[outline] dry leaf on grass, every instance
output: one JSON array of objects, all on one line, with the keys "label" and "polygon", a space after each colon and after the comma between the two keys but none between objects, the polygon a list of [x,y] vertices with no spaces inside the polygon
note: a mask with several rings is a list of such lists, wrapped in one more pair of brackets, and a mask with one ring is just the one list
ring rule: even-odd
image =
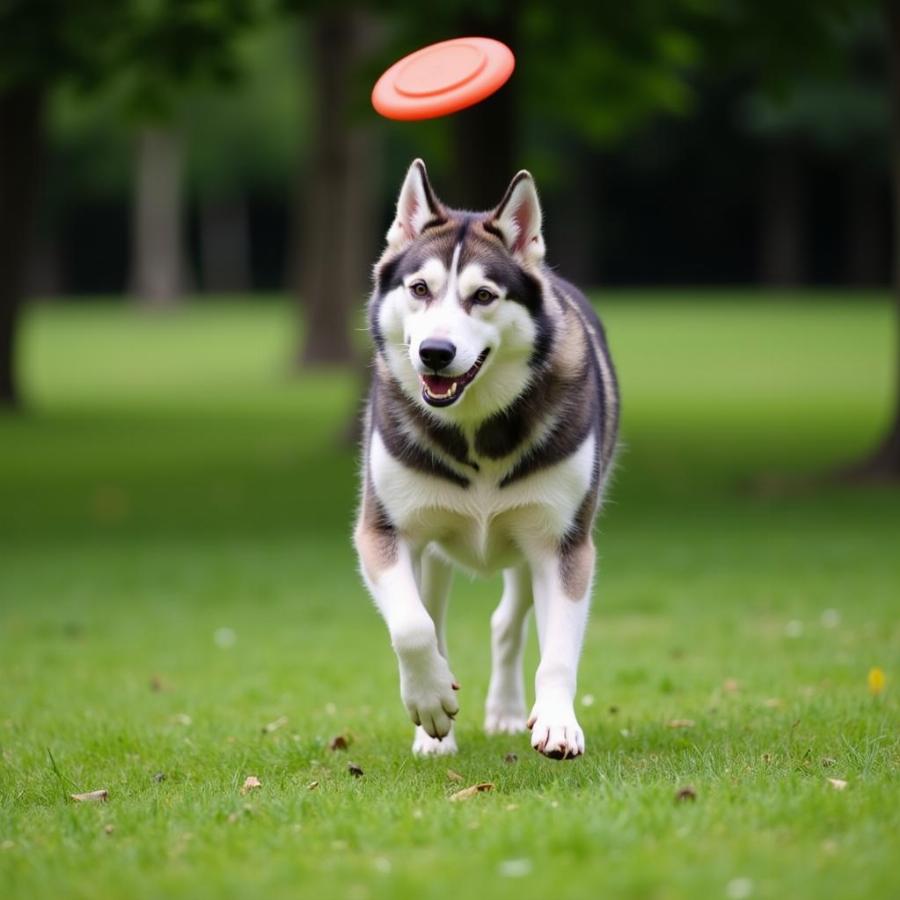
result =
[{"label": "dry leaf on grass", "polygon": [[348,771],[352,776],[357,777],[362,777],[364,773],[363,769],[357,764],[352,762],[348,764]]},{"label": "dry leaf on grass", "polygon": [[449,797],[450,802],[456,802],[468,799],[480,793],[488,792],[494,789],[494,784],[487,782],[473,785],[456,792]]},{"label": "dry leaf on grass", "polygon": [[667,727],[674,729],[679,729],[692,728],[695,724],[694,720],[688,719],[673,719],[667,722]]},{"label": "dry leaf on grass", "polygon": [[313,790],[319,787],[319,781],[311,781],[307,786],[308,791],[309,790]]},{"label": "dry leaf on grass", "polygon": [[736,679],[732,678],[727,678],[723,684],[723,690],[728,693],[734,693],[740,691],[740,684]]},{"label": "dry leaf on grass", "polygon": [[262,784],[258,777],[250,775],[246,778],[240,792],[242,794],[246,794],[250,792],[261,788]]},{"label": "dry leaf on grass", "polygon": [[274,732],[288,723],[288,718],[283,715],[263,726],[262,731],[265,734]]},{"label": "dry leaf on grass", "polygon": [[675,797],[676,802],[695,801],[697,798],[697,793],[694,787],[688,785],[679,789],[676,794]]},{"label": "dry leaf on grass", "polygon": [[515,764],[518,760],[518,755],[512,752],[508,752],[504,757],[504,762],[508,764]]},{"label": "dry leaf on grass", "polygon": [[108,789],[101,789],[90,792],[71,794],[71,799],[76,802],[106,802],[109,797]]},{"label": "dry leaf on grass", "polygon": [[845,780],[834,778],[828,778],[827,780],[834,790],[842,791],[846,789],[848,782]]},{"label": "dry leaf on grass", "polygon": [[461,774],[451,769],[447,769],[447,778],[452,781],[457,782],[461,782],[465,779]]},{"label": "dry leaf on grass", "polygon": [[337,735],[332,738],[328,745],[328,749],[332,751],[340,751],[348,749],[349,741],[346,735]]}]

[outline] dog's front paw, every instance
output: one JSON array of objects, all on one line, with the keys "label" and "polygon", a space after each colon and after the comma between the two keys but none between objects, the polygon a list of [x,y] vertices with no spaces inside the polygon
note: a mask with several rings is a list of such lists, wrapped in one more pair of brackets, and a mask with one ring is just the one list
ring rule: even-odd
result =
[{"label": "dog's front paw", "polygon": [[546,756],[553,759],[571,759],[583,754],[585,749],[584,735],[571,706],[548,704],[544,705],[536,704],[527,723],[532,732],[531,742],[533,747]]},{"label": "dog's front paw", "polygon": [[456,753],[458,749],[452,724],[450,730],[444,738],[440,739],[430,736],[420,725],[416,729],[415,736],[412,746],[412,751],[415,755],[426,756],[451,755]]},{"label": "dog's front paw", "polygon": [[401,695],[413,722],[431,737],[441,739],[450,733],[453,719],[460,709],[456,697],[456,682],[444,658],[436,651],[418,658],[409,656],[402,658],[400,663]]}]

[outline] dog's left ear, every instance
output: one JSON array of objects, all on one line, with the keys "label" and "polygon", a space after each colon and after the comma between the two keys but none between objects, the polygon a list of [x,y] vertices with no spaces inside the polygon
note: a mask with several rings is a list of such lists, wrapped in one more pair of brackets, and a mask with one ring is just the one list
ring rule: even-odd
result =
[{"label": "dog's left ear", "polygon": [[537,265],[544,259],[545,248],[542,232],[542,214],[534,180],[528,171],[522,170],[512,180],[503,199],[491,216],[491,223],[499,230],[510,253],[523,264]]},{"label": "dog's left ear", "polygon": [[387,243],[390,250],[399,250],[417,237],[429,222],[446,219],[446,214],[444,208],[436,197],[430,184],[424,162],[416,158],[410,166],[398,197],[395,219],[387,234]]}]

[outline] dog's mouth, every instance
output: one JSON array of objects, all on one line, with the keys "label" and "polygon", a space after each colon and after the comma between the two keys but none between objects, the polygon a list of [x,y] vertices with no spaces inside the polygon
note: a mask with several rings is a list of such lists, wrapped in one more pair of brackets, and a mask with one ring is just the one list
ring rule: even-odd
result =
[{"label": "dog's mouth", "polygon": [[422,383],[422,397],[429,405],[437,407],[446,407],[457,401],[467,386],[474,380],[490,352],[488,347],[481,354],[471,368],[462,375],[454,377],[434,374],[419,375]]}]

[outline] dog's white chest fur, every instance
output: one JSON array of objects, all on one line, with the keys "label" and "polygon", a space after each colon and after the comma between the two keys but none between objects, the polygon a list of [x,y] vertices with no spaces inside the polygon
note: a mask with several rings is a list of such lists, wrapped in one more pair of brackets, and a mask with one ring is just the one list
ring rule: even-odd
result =
[{"label": "dog's white chest fur", "polygon": [[466,474],[471,483],[464,487],[406,467],[388,452],[376,431],[372,437],[369,462],[372,480],[381,501],[397,528],[422,548],[432,543],[450,560],[474,572],[488,574],[515,564],[523,558],[523,548],[534,540],[561,540],[590,486],[595,455],[595,436],[590,433],[577,451],[562,461],[504,487],[499,485],[509,468],[509,463],[479,460],[479,471]]}]

